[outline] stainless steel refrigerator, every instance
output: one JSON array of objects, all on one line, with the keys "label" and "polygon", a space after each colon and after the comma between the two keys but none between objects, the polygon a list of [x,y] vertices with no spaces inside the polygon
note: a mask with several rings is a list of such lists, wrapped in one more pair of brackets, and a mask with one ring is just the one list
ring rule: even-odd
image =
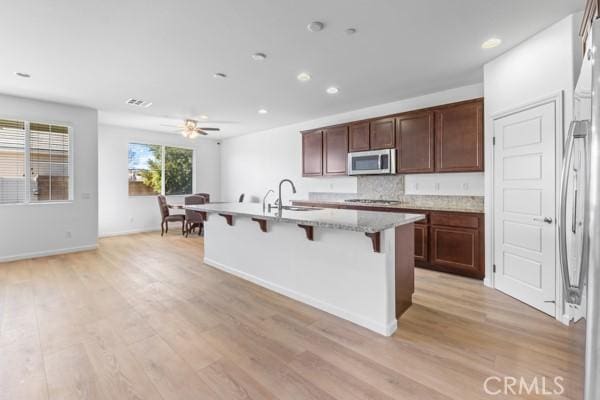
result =
[{"label": "stainless steel refrigerator", "polygon": [[560,198],[559,227],[559,246],[561,270],[567,302],[575,306],[585,321],[586,329],[585,378],[585,400],[600,400],[600,394],[600,151],[600,20],[596,20],[592,27],[575,92],[575,120],[571,123],[564,153]]}]

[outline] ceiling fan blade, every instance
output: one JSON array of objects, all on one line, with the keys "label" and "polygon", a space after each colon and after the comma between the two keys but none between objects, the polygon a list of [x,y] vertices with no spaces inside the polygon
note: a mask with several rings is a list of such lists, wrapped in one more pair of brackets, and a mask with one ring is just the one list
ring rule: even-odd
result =
[{"label": "ceiling fan blade", "polygon": [[194,131],[197,132],[199,134],[204,135],[208,135],[208,132],[205,131],[199,128],[198,128]]},{"label": "ceiling fan blade", "polygon": [[201,128],[197,128],[202,130],[205,131],[220,131],[220,128],[208,127],[203,127]]}]

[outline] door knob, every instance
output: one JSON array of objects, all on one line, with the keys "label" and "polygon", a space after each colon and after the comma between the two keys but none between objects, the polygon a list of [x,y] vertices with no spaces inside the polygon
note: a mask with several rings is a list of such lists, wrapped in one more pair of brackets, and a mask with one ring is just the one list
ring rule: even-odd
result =
[{"label": "door knob", "polygon": [[544,222],[548,224],[551,224],[553,221],[554,220],[550,217],[545,217],[543,218],[534,218],[533,217],[534,221],[540,222]]}]

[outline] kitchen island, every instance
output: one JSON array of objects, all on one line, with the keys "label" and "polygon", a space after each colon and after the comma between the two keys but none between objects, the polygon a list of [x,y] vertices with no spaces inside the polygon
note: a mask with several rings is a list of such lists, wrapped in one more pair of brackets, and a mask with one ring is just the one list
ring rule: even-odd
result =
[{"label": "kitchen island", "polygon": [[414,288],[414,222],[423,219],[424,215],[416,214],[294,207],[280,210],[263,210],[260,204],[244,203],[223,203],[186,206],[187,209],[204,213],[206,217],[204,225],[204,263],[225,271],[269,289],[320,309],[384,335],[390,335],[397,329],[397,319],[411,305]]}]

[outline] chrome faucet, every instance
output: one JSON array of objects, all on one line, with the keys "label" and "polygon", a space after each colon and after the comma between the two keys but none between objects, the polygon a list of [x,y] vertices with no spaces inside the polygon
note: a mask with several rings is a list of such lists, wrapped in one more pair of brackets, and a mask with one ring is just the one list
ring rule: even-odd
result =
[{"label": "chrome faucet", "polygon": [[277,202],[279,208],[281,211],[283,206],[282,195],[282,187],[283,183],[287,182],[291,184],[292,190],[294,194],[296,193],[296,189],[294,183],[289,179],[284,179],[280,181],[279,186],[279,190],[278,194],[279,196]]},{"label": "chrome faucet", "polygon": [[[262,205],[262,209],[264,214],[266,207],[266,200],[270,193],[271,193],[275,194],[274,190],[270,189],[269,189],[263,198]],[[269,203],[269,211],[271,207],[271,206]]]}]

